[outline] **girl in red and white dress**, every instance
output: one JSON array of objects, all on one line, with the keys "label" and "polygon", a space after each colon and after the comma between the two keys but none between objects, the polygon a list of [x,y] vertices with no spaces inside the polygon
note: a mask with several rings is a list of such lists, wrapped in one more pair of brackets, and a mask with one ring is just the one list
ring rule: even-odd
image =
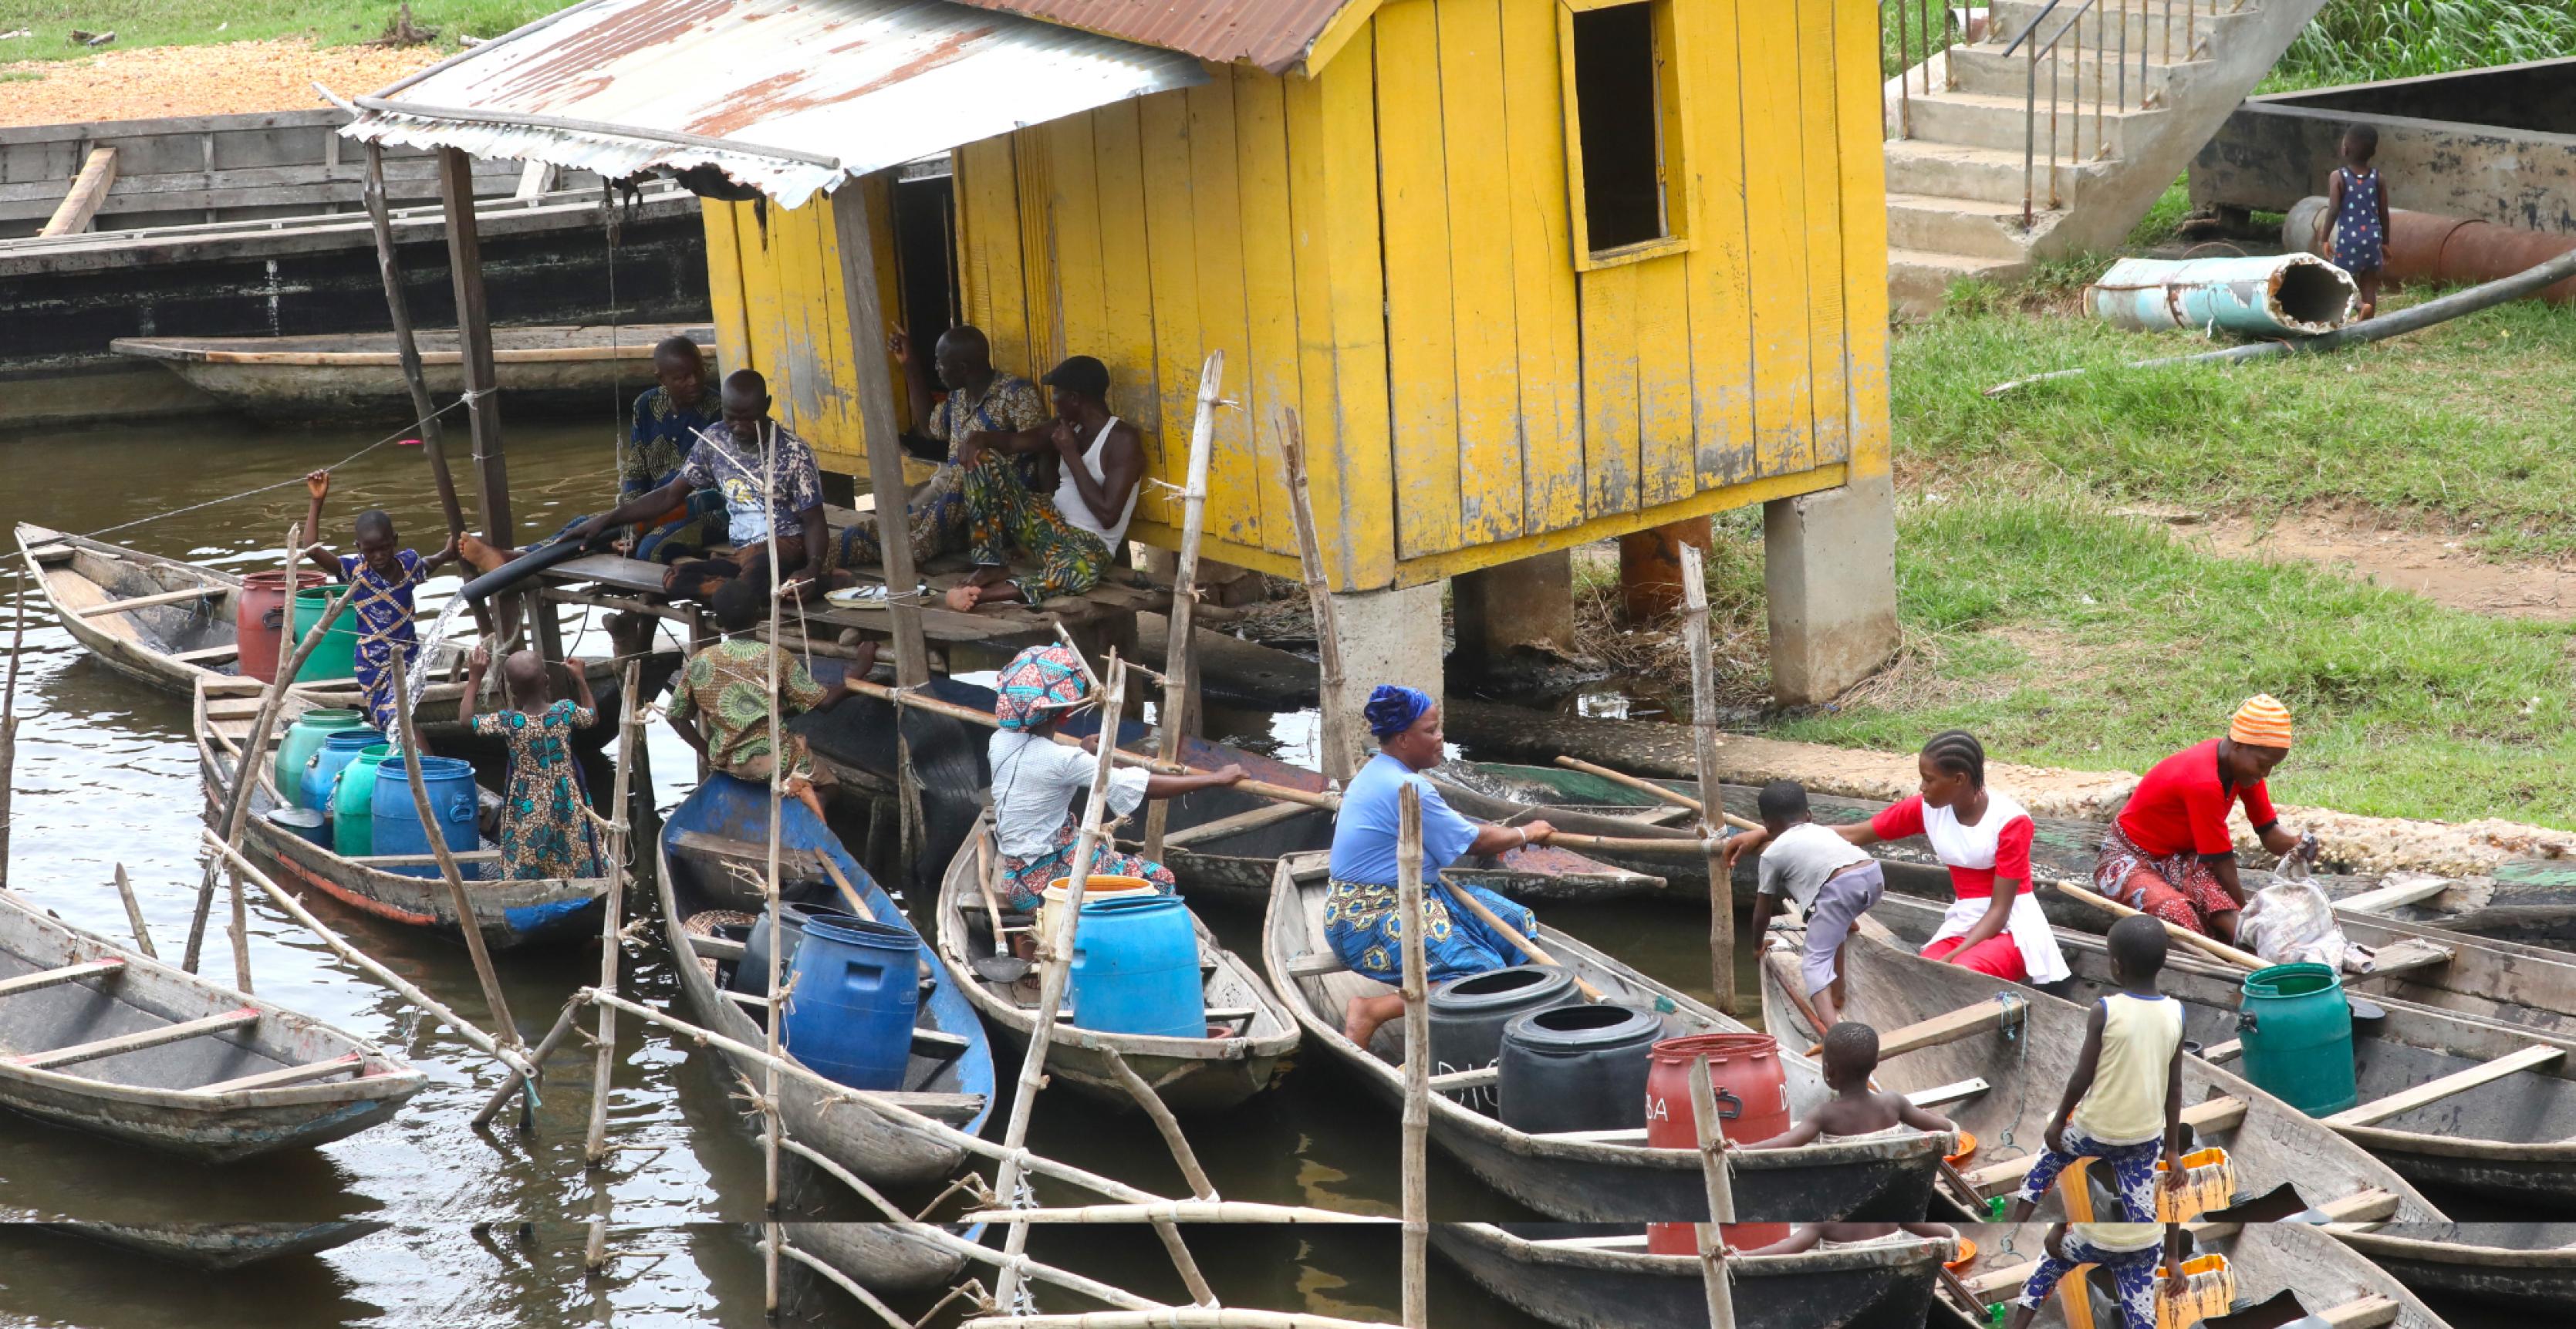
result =
[{"label": "girl in red and white dress", "polygon": [[1923,835],[1949,872],[1955,895],[1935,936],[1920,952],[1923,956],[2012,981],[2044,986],[2071,976],[2041,907],[2029,892],[2034,824],[2025,809],[2009,795],[1984,787],[1985,755],[1979,742],[1967,732],[1955,730],[1935,735],[1918,754],[1920,792],[1886,808],[1869,821],[1835,828],[1857,846]]}]

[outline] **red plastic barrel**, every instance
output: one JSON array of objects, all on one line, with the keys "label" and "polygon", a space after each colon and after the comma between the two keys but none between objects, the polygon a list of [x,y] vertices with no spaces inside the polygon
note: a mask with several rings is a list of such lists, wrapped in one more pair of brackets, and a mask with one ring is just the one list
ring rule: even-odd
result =
[{"label": "red plastic barrel", "polygon": [[[1748,1033],[1719,1033],[1662,1040],[1651,1048],[1646,1107],[1647,1141],[1650,1147],[1697,1149],[1698,1137],[1691,1091],[1692,1064],[1706,1059],[1727,1139],[1746,1143],[1772,1138],[1792,1125],[1785,1074],[1773,1036]],[[1657,1254],[1697,1254],[1692,1223],[1656,1223],[1648,1225],[1649,1250]],[[1788,1224],[1744,1223],[1724,1225],[1721,1236],[1728,1245],[1747,1249],[1786,1238],[1790,1229]]]},{"label": "red plastic barrel", "polygon": [[[272,682],[277,667],[289,600],[285,572],[273,570],[246,574],[242,592],[236,599],[237,660],[241,675]],[[328,579],[316,569],[297,570],[295,586],[298,590],[323,585]]]}]

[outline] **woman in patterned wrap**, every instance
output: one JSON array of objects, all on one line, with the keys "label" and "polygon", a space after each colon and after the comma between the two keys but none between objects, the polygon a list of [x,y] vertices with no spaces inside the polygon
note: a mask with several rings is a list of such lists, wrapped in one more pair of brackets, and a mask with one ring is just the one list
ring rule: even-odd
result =
[{"label": "woman in patterned wrap", "polygon": [[[1518,827],[1479,825],[1452,811],[1423,773],[1446,758],[1440,707],[1420,690],[1381,684],[1368,701],[1364,714],[1381,750],[1353,777],[1337,814],[1324,921],[1334,952],[1355,973],[1393,986],[1402,982],[1402,921],[1397,912],[1397,849],[1401,789],[1409,783],[1419,790],[1425,887],[1422,922],[1428,979],[1434,982],[1520,963],[1520,949],[1463,907],[1454,912],[1444,896],[1467,891],[1522,936],[1535,938],[1539,926],[1529,909],[1480,888],[1442,880],[1437,873],[1466,855],[1495,855],[1547,839],[1554,828],[1537,819]],[[1354,996],[1346,1006],[1344,1034],[1364,1049],[1380,1025],[1403,1014],[1401,995]]]}]

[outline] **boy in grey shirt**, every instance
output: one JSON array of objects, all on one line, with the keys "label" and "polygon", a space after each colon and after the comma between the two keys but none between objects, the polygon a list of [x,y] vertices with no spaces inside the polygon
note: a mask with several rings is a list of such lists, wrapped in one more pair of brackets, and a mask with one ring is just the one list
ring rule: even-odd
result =
[{"label": "boy in grey shirt", "polygon": [[1758,891],[1751,925],[1758,940],[1763,934],[1784,893],[1794,900],[1807,922],[1801,968],[1803,985],[1818,1017],[1827,1028],[1840,1021],[1844,993],[1842,951],[1855,919],[1877,902],[1884,892],[1883,871],[1876,860],[1831,828],[1812,823],[1806,792],[1794,781],[1780,780],[1764,786],[1756,802],[1765,830],[1729,839],[1724,862],[1730,875],[1742,853],[1759,852]]}]

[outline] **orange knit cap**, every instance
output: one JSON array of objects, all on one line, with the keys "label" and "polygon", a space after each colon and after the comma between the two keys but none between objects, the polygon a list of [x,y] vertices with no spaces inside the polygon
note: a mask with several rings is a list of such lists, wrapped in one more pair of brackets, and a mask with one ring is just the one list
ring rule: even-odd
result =
[{"label": "orange knit cap", "polygon": [[2228,736],[2236,743],[2287,750],[2292,744],[2291,716],[2286,708],[2269,694],[2258,694],[2244,703],[2232,718]]}]

